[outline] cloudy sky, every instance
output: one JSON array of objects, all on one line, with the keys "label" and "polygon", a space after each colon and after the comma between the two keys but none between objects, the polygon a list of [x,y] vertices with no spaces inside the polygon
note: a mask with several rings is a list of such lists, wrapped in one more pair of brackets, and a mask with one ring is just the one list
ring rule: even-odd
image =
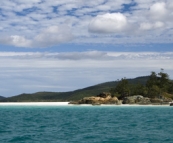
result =
[{"label": "cloudy sky", "polygon": [[23,93],[31,93],[39,91],[69,91],[109,81],[114,81],[123,77],[132,78],[139,76],[149,75],[151,71],[159,72],[162,67],[169,74],[171,79],[173,79],[173,0],[80,0],[5,0],[0,2],[0,91],[0,95],[7,97]]}]

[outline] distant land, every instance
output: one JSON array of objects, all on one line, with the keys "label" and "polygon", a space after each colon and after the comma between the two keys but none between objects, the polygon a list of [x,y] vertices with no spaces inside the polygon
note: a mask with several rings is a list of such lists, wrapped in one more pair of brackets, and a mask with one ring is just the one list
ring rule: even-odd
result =
[{"label": "distant land", "polygon": [[[97,95],[103,92],[109,92],[111,88],[115,88],[117,84],[120,81],[109,81],[111,82],[107,82],[96,85],[81,89],[73,91],[65,92],[39,92],[31,94],[24,93],[24,94],[14,96],[6,98],[2,97],[2,99],[0,96],[0,102],[55,102],[72,101],[79,100],[85,97],[88,97]],[[147,81],[149,77],[150,76],[143,76],[132,79],[127,79],[129,83],[134,83],[132,84],[138,83],[145,84]]]},{"label": "distant land", "polygon": [[3,99],[5,99],[5,97],[1,96],[0,95],[0,100]]}]

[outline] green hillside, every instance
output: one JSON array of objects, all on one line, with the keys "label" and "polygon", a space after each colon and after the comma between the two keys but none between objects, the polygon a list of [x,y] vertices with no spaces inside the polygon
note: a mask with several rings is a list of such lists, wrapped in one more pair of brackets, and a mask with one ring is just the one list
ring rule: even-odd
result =
[{"label": "green hillside", "polygon": [[6,97],[0,96],[0,100],[5,98]]},{"label": "green hillside", "polygon": [[[0,100],[2,102],[42,102],[63,101],[67,101],[78,100],[84,97],[94,96],[99,94],[102,92],[109,92],[111,88],[113,88],[117,85],[118,81],[111,81],[113,82],[108,82],[92,86],[86,88],[73,91],[67,92],[39,92],[31,94],[23,94],[7,98],[3,99]],[[139,77],[132,79],[126,79],[130,82],[128,83],[140,83],[145,84],[148,78],[148,76],[142,76],[144,77]]]}]

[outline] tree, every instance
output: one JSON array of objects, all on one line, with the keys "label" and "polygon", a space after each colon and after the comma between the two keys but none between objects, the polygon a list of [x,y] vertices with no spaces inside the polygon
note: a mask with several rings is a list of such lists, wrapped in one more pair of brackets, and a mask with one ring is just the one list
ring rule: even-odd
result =
[{"label": "tree", "polygon": [[162,71],[158,73],[158,77],[159,75],[158,80],[158,86],[160,89],[160,94],[163,92],[167,92],[169,87],[169,75],[168,74],[163,72],[163,69],[160,70]]},{"label": "tree", "polygon": [[160,88],[156,85],[152,85],[148,91],[148,97],[150,98],[154,98],[159,96],[160,94]]},{"label": "tree", "polygon": [[157,74],[153,71],[152,71],[150,76],[149,77],[149,78],[146,84],[146,87],[149,88],[153,85],[157,85],[158,83],[158,79]]},{"label": "tree", "polygon": [[113,89],[112,88],[112,92],[114,92],[114,94],[119,94],[120,96],[120,98],[122,98],[126,96],[129,96],[130,92],[129,84],[127,79],[123,78],[118,82],[118,83],[116,87]]},{"label": "tree", "polygon": [[116,87],[111,89],[110,91],[112,94],[112,95],[117,97],[120,99],[122,99],[127,96],[136,95],[141,95],[146,96],[152,98],[158,97],[166,95],[171,94],[173,94],[173,80],[172,82],[169,78],[169,76],[167,73],[166,74],[162,68],[161,71],[158,73],[152,71],[145,85],[141,83],[133,83],[129,84],[128,80],[125,78],[123,78],[119,81],[118,79],[118,83]]},{"label": "tree", "polygon": [[133,95],[141,95],[146,96],[147,92],[147,91],[146,87],[142,84],[140,83],[136,83],[138,84],[131,84],[130,89],[130,94]]},{"label": "tree", "polygon": [[149,77],[148,82],[147,80],[146,86],[148,90],[148,96],[155,97],[153,96],[157,97],[155,96],[160,96],[165,92],[169,92],[167,91],[171,90],[171,86],[169,76],[168,74],[164,72],[164,69],[160,69],[162,70],[157,74],[155,72],[151,72],[151,75]]},{"label": "tree", "polygon": [[169,81],[168,88],[168,93],[173,94],[173,81]]}]

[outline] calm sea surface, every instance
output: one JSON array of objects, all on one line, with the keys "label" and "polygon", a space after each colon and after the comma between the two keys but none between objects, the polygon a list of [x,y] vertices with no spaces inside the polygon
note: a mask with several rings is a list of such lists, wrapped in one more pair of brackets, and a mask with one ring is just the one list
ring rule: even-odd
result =
[{"label": "calm sea surface", "polygon": [[55,106],[51,107],[47,106],[0,106],[0,143],[173,143],[173,107],[163,107],[155,106],[157,107],[137,106],[128,107],[120,106]]}]

